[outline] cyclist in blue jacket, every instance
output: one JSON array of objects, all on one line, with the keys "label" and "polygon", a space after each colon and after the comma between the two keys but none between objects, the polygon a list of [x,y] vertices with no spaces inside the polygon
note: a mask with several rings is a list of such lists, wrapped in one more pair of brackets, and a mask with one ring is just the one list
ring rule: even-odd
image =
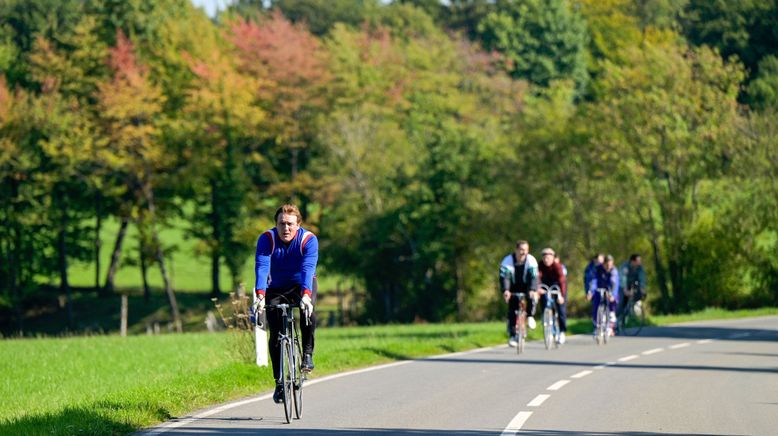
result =
[{"label": "cyclist in blue jacket", "polygon": [[608,254],[604,259],[604,263],[595,269],[595,273],[589,284],[587,296],[587,300],[592,302],[592,321],[596,327],[597,308],[600,302],[600,296],[597,289],[608,289],[611,293],[608,303],[610,325],[608,329],[608,334],[612,335],[616,320],[615,309],[616,311],[616,303],[619,297],[619,286],[620,282],[619,278],[618,269],[614,265],[614,259],[612,255]]},{"label": "cyclist in blue jacket", "polygon": [[[303,356],[303,371],[313,371],[314,335],[316,320],[313,308],[316,298],[316,269],[318,258],[318,241],[316,235],[301,227],[302,217],[298,208],[293,205],[287,204],[280,207],[274,215],[276,226],[262,233],[258,238],[255,259],[255,302],[258,312],[264,311],[266,300],[272,305],[284,303],[298,305],[310,316],[310,322],[301,324]],[[278,337],[282,329],[282,315],[280,310],[270,308],[267,313],[269,332],[269,349],[276,386],[273,396],[274,401],[278,403],[282,401],[283,387],[279,378],[280,347]]]},{"label": "cyclist in blue jacket", "polygon": [[593,257],[585,269],[584,274],[584,284],[583,288],[585,294],[588,293],[590,283],[593,277],[598,266],[603,264],[604,260],[604,254],[598,253]]}]

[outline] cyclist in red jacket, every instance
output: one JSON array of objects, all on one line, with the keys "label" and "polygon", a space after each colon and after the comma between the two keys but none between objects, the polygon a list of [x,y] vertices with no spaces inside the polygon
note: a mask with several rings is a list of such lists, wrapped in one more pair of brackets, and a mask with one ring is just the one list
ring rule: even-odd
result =
[{"label": "cyclist in red jacket", "polygon": [[[559,341],[560,345],[565,343],[566,321],[566,295],[567,291],[566,278],[562,264],[557,262],[554,250],[550,248],[544,248],[541,253],[542,259],[538,267],[538,276],[539,282],[549,287],[555,285],[559,286],[561,295],[557,298],[560,329]],[[544,292],[540,298],[540,307],[545,307],[547,296]]]}]

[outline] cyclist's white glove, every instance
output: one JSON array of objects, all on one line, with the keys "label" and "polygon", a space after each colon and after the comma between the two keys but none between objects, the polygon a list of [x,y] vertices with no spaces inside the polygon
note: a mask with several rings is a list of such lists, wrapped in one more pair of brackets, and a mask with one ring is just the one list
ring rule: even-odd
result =
[{"label": "cyclist's white glove", "polygon": [[312,314],[313,310],[313,305],[310,296],[306,294],[302,298],[301,303],[301,307],[308,317]]},{"label": "cyclist's white glove", "polygon": [[263,295],[257,295],[257,297],[255,303],[255,311],[259,317],[264,312],[265,308],[265,299]]}]

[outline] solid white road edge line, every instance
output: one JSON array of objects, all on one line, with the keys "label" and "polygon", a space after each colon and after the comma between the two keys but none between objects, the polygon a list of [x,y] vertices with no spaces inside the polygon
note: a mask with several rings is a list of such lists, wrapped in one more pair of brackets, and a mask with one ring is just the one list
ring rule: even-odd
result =
[{"label": "solid white road edge line", "polygon": [[532,414],[534,412],[521,411],[512,419],[506,428],[502,431],[501,436],[511,436],[516,434],[522,427],[527,420]]},{"label": "solid white road edge line", "polygon": [[550,395],[546,394],[538,394],[532,401],[527,404],[527,407],[537,407],[541,405],[544,401],[550,397]]},{"label": "solid white road edge line", "polygon": [[[138,434],[141,436],[148,436],[157,435],[188,424],[202,418],[208,417],[226,410],[254,402],[261,401],[272,398],[272,393],[252,398],[232,402],[204,411],[192,416],[178,419],[160,424],[145,431],[141,430]],[[374,371],[421,361],[431,359],[438,359],[480,352],[497,348],[506,348],[507,344],[494,347],[485,347],[472,350],[428,357],[415,360],[409,360],[389,363],[326,376],[307,381],[304,385],[308,386],[322,382],[353,375]]]},{"label": "solid white road edge line", "polygon": [[570,382],[570,380],[560,380],[548,387],[547,390],[551,390],[553,391],[561,389],[564,386]]}]

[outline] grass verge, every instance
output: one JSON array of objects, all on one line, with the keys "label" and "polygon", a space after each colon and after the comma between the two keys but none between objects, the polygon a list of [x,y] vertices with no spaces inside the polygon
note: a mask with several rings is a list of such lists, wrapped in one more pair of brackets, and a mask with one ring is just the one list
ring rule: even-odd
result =
[{"label": "grass verge", "polygon": [[[213,404],[268,391],[273,387],[270,368],[258,368],[239,356],[239,341],[251,340],[249,336],[232,333],[119,337],[115,336],[78,337],[74,338],[9,340],[0,342],[0,370],[4,375],[0,390],[0,397],[13,400],[0,403],[0,434],[125,434]],[[321,329],[317,332],[316,375],[320,376],[376,364],[484,347],[505,343],[504,322],[484,323],[407,325]],[[687,316],[653,317],[653,325],[734,317],[778,315],[778,307],[751,311],[733,312],[710,310]],[[569,321],[569,333],[589,333],[592,325],[587,318]],[[531,340],[541,339],[542,329],[535,329],[530,336]]]}]

